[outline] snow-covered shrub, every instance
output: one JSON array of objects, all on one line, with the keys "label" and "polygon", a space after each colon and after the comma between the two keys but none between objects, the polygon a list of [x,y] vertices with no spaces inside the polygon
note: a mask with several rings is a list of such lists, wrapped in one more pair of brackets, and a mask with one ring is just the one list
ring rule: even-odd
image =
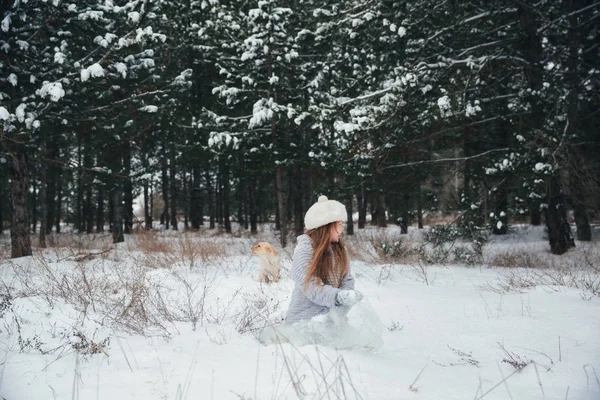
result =
[{"label": "snow-covered shrub", "polygon": [[449,225],[434,225],[429,228],[429,230],[424,233],[424,238],[427,243],[429,243],[435,247],[437,247],[449,242],[453,242],[463,236],[463,231],[459,228]]},{"label": "snow-covered shrub", "polygon": [[435,225],[425,232],[424,237],[424,244],[420,247],[419,252],[420,257],[423,262],[431,264],[442,264],[450,262],[457,263],[463,263],[469,265],[473,265],[481,262],[483,257],[483,248],[487,241],[487,235],[484,231],[467,229],[467,228],[448,225]]},{"label": "snow-covered shrub", "polygon": [[404,236],[396,234],[390,234],[384,231],[378,231],[372,234],[369,239],[377,257],[377,261],[383,263],[397,262],[404,263],[412,261],[417,252],[415,246]]}]

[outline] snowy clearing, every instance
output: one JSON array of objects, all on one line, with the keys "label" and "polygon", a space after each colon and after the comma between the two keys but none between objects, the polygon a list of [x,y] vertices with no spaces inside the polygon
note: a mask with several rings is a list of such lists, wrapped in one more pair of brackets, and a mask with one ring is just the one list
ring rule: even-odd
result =
[{"label": "snowy clearing", "polygon": [[[484,264],[519,264],[520,268],[455,265],[426,265],[407,255],[404,262],[382,258],[373,238],[398,237],[395,227],[384,232],[370,228],[347,240],[354,254],[351,266],[358,288],[366,297],[348,315],[353,329],[369,328],[368,336],[357,334],[355,343],[302,346],[288,343],[261,344],[257,338],[265,326],[282,321],[293,285],[287,275],[293,245],[282,251],[282,281],[273,285],[258,284],[259,258],[251,256],[250,247],[263,239],[278,244],[274,234],[265,226],[257,237],[172,232],[140,233],[127,237],[126,242],[112,247],[109,235],[83,236],[66,234],[50,236],[50,248],[21,259],[7,260],[7,236],[1,239],[3,254],[0,264],[0,396],[9,399],[339,399],[600,399],[600,298],[598,294],[600,243],[581,244],[562,258],[550,256],[541,230],[523,228],[484,246]],[[405,243],[418,243],[421,235],[416,229],[401,239]]]}]

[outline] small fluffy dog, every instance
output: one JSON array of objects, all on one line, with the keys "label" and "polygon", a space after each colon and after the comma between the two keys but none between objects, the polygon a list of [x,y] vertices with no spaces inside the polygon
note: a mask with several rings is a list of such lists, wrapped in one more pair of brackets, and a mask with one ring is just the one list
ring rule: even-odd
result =
[{"label": "small fluffy dog", "polygon": [[275,282],[278,282],[280,277],[280,257],[276,250],[267,242],[261,242],[252,248],[252,253],[257,255],[261,258],[259,277],[259,282],[270,283],[269,274]]}]

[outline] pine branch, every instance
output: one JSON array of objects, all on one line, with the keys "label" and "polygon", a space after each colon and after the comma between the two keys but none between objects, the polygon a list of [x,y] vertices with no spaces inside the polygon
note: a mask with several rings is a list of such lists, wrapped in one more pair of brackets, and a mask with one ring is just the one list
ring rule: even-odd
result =
[{"label": "pine branch", "polygon": [[472,156],[451,158],[446,158],[431,160],[426,160],[393,165],[389,166],[379,169],[381,171],[390,169],[401,168],[411,166],[429,164],[445,162],[450,162],[465,161],[469,160],[483,157],[489,154],[499,152],[510,151],[510,148],[500,148],[486,151]]}]

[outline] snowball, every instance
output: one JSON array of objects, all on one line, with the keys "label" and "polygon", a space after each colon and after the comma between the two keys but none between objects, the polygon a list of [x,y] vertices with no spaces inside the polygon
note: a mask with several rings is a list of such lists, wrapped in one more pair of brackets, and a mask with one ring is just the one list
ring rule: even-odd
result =
[{"label": "snowball", "polygon": [[498,221],[496,225],[496,228],[499,230],[502,228],[503,224],[501,221]]}]

